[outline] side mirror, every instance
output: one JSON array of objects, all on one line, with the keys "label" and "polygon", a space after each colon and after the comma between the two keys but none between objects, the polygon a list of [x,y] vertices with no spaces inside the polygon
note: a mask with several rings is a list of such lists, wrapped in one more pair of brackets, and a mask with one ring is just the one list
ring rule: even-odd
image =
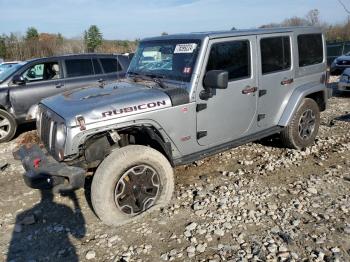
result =
[{"label": "side mirror", "polygon": [[19,75],[15,75],[12,79],[13,84],[20,85],[24,85],[26,82],[23,77]]},{"label": "side mirror", "polygon": [[204,78],[204,87],[207,89],[211,88],[216,89],[226,89],[228,86],[228,72],[223,70],[212,70],[207,72]]}]

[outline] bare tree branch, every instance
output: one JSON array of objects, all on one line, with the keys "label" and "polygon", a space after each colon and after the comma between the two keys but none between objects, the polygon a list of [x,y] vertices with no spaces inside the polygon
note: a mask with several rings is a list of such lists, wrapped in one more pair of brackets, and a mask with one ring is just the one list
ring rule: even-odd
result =
[{"label": "bare tree branch", "polygon": [[350,14],[350,11],[341,0],[338,0],[338,1],[342,6],[347,13]]}]

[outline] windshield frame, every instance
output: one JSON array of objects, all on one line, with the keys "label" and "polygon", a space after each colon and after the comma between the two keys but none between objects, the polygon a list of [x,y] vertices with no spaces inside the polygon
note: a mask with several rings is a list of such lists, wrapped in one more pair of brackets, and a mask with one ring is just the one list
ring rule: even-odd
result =
[{"label": "windshield frame", "polygon": [[[192,80],[193,75],[195,74],[195,70],[199,59],[203,43],[202,39],[187,39],[170,39],[152,40],[148,40],[140,42],[138,47],[127,71],[128,76],[138,75],[145,76],[149,75],[153,75],[165,81],[173,81],[178,82],[185,83],[189,84]],[[174,45],[175,48],[179,44],[190,44],[192,43],[197,45],[195,51],[192,53],[191,62],[185,66],[191,68],[191,73],[188,73],[188,77],[183,72],[181,76],[179,75],[162,73],[156,70],[139,70],[139,64],[142,53],[146,47],[163,45]]]}]

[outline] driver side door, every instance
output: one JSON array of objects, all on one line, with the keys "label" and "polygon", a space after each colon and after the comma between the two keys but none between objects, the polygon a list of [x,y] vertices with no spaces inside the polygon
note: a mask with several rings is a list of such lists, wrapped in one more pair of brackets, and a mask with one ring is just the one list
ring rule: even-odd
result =
[{"label": "driver side door", "polygon": [[[27,113],[31,106],[37,104],[44,98],[60,93],[64,91],[64,83],[62,77],[62,69],[61,64],[59,60],[51,60],[43,62],[38,62],[30,65],[20,73],[20,77],[25,81],[21,84],[14,84],[13,82],[9,89],[9,93],[10,101],[17,117],[21,119],[26,117]],[[54,72],[52,68],[59,69],[59,72]]]},{"label": "driver side door", "polygon": [[229,72],[229,80],[227,89],[218,89],[212,90],[214,96],[206,100],[199,94],[204,90],[203,84],[198,84],[197,95],[197,139],[199,144],[203,146],[213,146],[222,144],[239,138],[248,134],[256,123],[257,100],[258,80],[257,75],[256,40],[256,36],[247,36],[245,37],[237,37],[230,39],[216,39],[209,42],[208,50],[204,64],[204,68],[201,74],[200,83],[202,83],[206,72],[213,70],[223,70]]}]

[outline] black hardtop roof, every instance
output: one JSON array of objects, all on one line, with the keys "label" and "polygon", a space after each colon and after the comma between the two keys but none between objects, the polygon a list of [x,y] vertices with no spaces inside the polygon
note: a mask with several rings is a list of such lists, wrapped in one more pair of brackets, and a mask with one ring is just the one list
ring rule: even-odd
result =
[{"label": "black hardtop roof", "polygon": [[279,27],[275,28],[270,28],[250,29],[242,30],[220,31],[198,32],[180,34],[166,35],[162,36],[146,38],[141,41],[155,41],[175,39],[197,39],[202,40],[206,38],[212,39],[232,37],[239,36],[253,35],[270,34],[277,33],[292,32],[296,32],[301,34],[304,33],[322,33],[322,29],[317,27]]}]

